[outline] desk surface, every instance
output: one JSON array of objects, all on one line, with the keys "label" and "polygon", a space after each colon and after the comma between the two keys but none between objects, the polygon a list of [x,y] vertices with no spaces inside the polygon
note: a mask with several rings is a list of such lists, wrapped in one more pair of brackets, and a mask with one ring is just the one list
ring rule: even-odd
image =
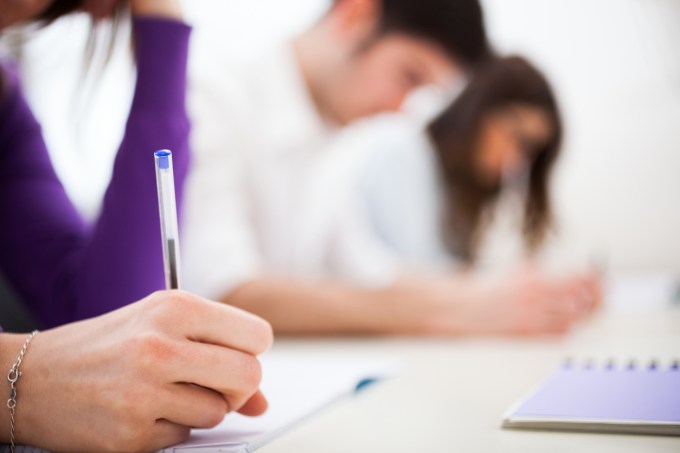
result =
[{"label": "desk surface", "polygon": [[669,311],[652,313],[600,313],[568,336],[560,338],[524,339],[389,339],[278,340],[271,354],[316,354],[325,357],[354,355],[376,359],[395,358],[403,364],[400,376],[380,384],[358,396],[335,404],[260,450],[264,453],[407,452],[596,452],[680,452],[680,438],[674,437],[568,433],[503,430],[499,428],[502,414],[516,401],[541,383],[566,357],[601,359],[609,358],[669,361],[680,356],[680,309],[676,308]]}]

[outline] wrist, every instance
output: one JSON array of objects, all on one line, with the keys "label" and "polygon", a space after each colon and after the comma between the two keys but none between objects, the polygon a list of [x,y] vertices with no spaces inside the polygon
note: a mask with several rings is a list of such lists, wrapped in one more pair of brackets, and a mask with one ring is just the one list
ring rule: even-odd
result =
[{"label": "wrist", "polygon": [[451,314],[455,309],[448,286],[438,279],[411,276],[400,278],[388,289],[384,293],[382,298],[383,302],[378,314],[377,323],[383,327],[385,334],[433,335],[446,335],[451,334],[451,323],[456,318]]},{"label": "wrist", "polygon": [[[10,384],[7,378],[8,373],[17,360],[17,357],[21,350],[29,334],[19,334],[1,333],[0,339],[0,442],[5,443],[9,443],[10,439],[10,422],[9,409],[6,404],[10,394]],[[26,364],[30,359],[33,346],[31,344],[19,369],[22,375],[15,385],[18,388],[17,393],[17,404],[15,418],[15,435],[18,441],[26,442],[26,438],[30,440],[29,425],[22,426],[24,422],[21,414],[24,409],[30,403],[30,389],[28,389],[26,384],[27,368]],[[22,433],[21,438],[16,434]]]},{"label": "wrist", "polygon": [[479,319],[480,307],[485,305],[485,301],[489,296],[487,287],[476,279],[466,276],[455,276],[429,281],[425,287],[425,297],[430,308],[424,327],[425,333],[433,335],[467,335],[477,333],[483,320]]},{"label": "wrist", "polygon": [[134,17],[158,17],[179,20],[183,20],[183,15],[181,5],[178,0],[133,0],[131,3],[131,11]]}]

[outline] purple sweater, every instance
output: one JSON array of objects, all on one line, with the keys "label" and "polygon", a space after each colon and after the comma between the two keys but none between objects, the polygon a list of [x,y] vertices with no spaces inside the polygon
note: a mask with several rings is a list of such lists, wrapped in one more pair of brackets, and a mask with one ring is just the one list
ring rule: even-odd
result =
[{"label": "purple sweater", "polygon": [[68,198],[51,165],[39,125],[29,109],[16,77],[10,70],[3,71],[3,91],[0,98],[0,269],[44,328],[102,314],[135,301],[164,286],[164,279],[153,152],[162,148],[172,149],[179,205],[189,162],[188,134],[189,124],[185,107],[187,58],[190,27],[180,22],[154,18],[143,18],[134,20],[135,42],[138,74],[134,96],[123,139],[116,158],[111,180],[104,199],[101,214],[93,226],[85,224]]}]

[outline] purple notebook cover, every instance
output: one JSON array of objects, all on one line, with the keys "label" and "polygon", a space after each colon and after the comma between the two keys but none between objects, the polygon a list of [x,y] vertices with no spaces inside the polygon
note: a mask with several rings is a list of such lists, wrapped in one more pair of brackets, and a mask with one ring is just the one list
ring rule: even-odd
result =
[{"label": "purple notebook cover", "polygon": [[680,371],[676,363],[671,367],[659,368],[655,367],[631,369],[627,368],[564,366],[552,375],[536,393],[531,396],[513,412],[512,417],[551,418],[621,421],[680,422]]}]

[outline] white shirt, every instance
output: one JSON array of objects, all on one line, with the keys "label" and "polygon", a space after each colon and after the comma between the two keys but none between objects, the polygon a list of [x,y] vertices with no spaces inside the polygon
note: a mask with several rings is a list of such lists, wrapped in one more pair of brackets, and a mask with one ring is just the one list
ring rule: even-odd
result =
[{"label": "white shirt", "polygon": [[[316,167],[313,193],[335,193],[338,201],[334,202],[333,214],[328,217],[325,229],[335,239],[320,241],[318,248],[336,246],[328,253],[346,262],[361,256],[359,250],[365,250],[363,256],[372,255],[372,261],[383,262],[384,280],[389,276],[390,264],[393,275],[411,271],[436,272],[450,270],[457,263],[446,248],[443,231],[444,193],[441,184],[442,180],[432,145],[421,123],[408,118],[394,115],[371,120],[353,128],[334,141],[327,151],[322,164]],[[328,274],[344,278],[356,279],[348,265],[336,269],[326,268]],[[373,272],[362,269],[365,278],[377,284],[381,281],[376,265]]]},{"label": "white shirt", "polygon": [[331,270],[341,268],[361,281],[364,275],[369,283],[392,277],[392,261],[379,253],[366,253],[368,248],[359,251],[356,256],[334,256],[334,239],[360,236],[351,233],[335,234],[329,213],[335,196],[315,190],[316,170],[322,163],[323,152],[337,131],[321,118],[311,101],[291,46],[276,50],[251,63],[239,66],[225,65],[201,77],[192,91],[190,108],[193,122],[192,145],[195,152],[191,175],[188,180],[183,229],[183,262],[186,288],[209,297],[219,297],[240,284],[259,275],[272,274],[310,278],[325,278],[332,274]]},{"label": "white shirt", "polygon": [[420,268],[450,268],[454,260],[447,249],[444,238],[445,212],[445,194],[434,148],[425,131],[415,123],[394,118],[389,124],[382,125],[383,130],[390,130],[389,135],[384,133],[374,152],[366,161],[359,173],[357,187],[359,201],[362,205],[363,214],[368,220],[377,238],[393,251],[405,266]]}]

